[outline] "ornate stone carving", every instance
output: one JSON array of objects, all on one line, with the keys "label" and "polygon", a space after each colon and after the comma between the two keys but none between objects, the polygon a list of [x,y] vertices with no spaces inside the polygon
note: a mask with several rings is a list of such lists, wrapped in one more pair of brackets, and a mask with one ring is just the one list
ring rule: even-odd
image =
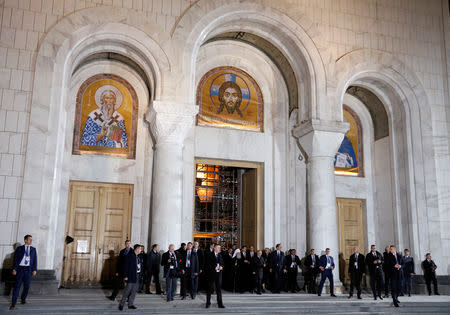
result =
[{"label": "ornate stone carving", "polygon": [[156,141],[156,146],[166,143],[173,144],[178,144],[182,146],[186,135],[190,129],[194,126],[195,117],[198,112],[198,105],[180,103],[163,101],[153,101],[146,115],[147,120],[150,124],[151,131],[153,136]]}]

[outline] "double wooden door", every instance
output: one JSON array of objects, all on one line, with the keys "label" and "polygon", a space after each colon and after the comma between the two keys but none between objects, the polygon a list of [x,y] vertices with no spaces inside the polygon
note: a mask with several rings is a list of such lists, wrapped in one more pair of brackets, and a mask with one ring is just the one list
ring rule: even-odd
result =
[{"label": "double wooden door", "polygon": [[339,272],[341,282],[345,285],[350,285],[350,279],[348,273],[349,258],[353,254],[353,250],[356,245],[359,249],[360,253],[364,253],[364,241],[363,218],[363,200],[357,199],[351,199],[337,198],[339,246],[339,263],[340,268]]},{"label": "double wooden door", "polygon": [[132,203],[133,195],[133,185],[84,182],[78,182],[72,181],[70,187],[66,227],[66,239],[73,238],[73,241],[65,245],[63,269],[63,286],[86,285],[96,285],[110,280],[115,270],[117,256],[126,239],[130,237]]}]

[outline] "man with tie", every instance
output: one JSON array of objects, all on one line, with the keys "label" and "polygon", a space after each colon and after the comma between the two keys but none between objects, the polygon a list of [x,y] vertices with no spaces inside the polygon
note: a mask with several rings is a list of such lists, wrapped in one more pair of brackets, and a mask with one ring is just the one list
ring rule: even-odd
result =
[{"label": "man with tie", "polygon": [[366,264],[368,268],[370,276],[370,283],[373,295],[375,300],[377,300],[377,295],[382,301],[383,299],[381,295],[383,284],[383,274],[382,270],[383,262],[383,257],[380,252],[377,251],[375,245],[371,245],[371,251],[366,256]]},{"label": "man with tie", "polygon": [[318,296],[321,296],[322,290],[326,279],[328,278],[330,285],[330,296],[335,297],[337,296],[334,293],[333,270],[335,266],[334,261],[332,256],[330,256],[330,250],[331,249],[327,248],[326,249],[325,255],[322,255],[319,260],[319,268],[321,271],[321,278],[318,290]]},{"label": "man with tie", "polygon": [[176,254],[174,249],[174,245],[170,244],[167,252],[162,255],[161,264],[164,268],[164,276],[166,279],[166,292],[167,302],[173,301],[176,294],[178,273],[181,268]]},{"label": "man with tie", "polygon": [[290,289],[292,293],[296,293],[296,292],[300,291],[300,289],[297,282],[298,268],[301,264],[299,257],[296,254],[296,250],[292,248],[289,252],[289,254],[286,258],[286,263],[288,279],[288,283],[287,288],[289,292]]},{"label": "man with tie", "polygon": [[242,261],[240,277],[241,277],[240,281],[241,285],[241,292],[250,291],[252,294],[253,292],[251,289],[252,285],[251,266],[251,259],[249,254],[247,251],[247,247],[244,245],[241,250]]},{"label": "man with tie", "polygon": [[307,275],[306,279],[308,291],[308,293],[311,293],[316,294],[316,279],[317,275],[319,272],[319,256],[315,254],[315,250],[311,248],[310,253],[310,255],[306,256],[305,261],[305,265],[307,269]]},{"label": "man with tie", "polygon": [[282,275],[288,273],[285,264],[285,257],[282,251],[282,244],[277,244],[275,249],[270,255],[269,263],[270,267],[269,271],[272,276],[272,282],[271,287],[272,293],[277,293],[278,295],[283,287]]},{"label": "man with tie", "polygon": [[[181,257],[182,262],[181,269],[182,273],[180,276],[180,292],[181,298],[183,301],[186,297],[186,292],[190,287],[191,289],[191,273],[192,263],[191,265],[193,253],[192,248],[192,242],[188,242],[187,245],[186,250],[182,255],[182,259]],[[192,288],[191,290],[191,299],[192,297]]]},{"label": "man with tie", "polygon": [[383,259],[384,263],[383,265],[384,279],[385,293],[384,297],[386,298],[389,297],[390,279],[390,270],[388,270],[388,265],[386,264],[388,260],[388,257],[390,253],[390,247],[388,246],[385,247],[385,251],[383,254]]},{"label": "man with tie", "polygon": [[262,255],[262,251],[258,250],[255,257],[253,259],[253,265],[252,263],[253,269],[253,274],[255,278],[255,282],[256,292],[259,295],[261,295],[262,287],[262,283],[264,275],[264,269],[266,265],[266,261],[264,257]]},{"label": "man with tie", "polygon": [[205,272],[207,277],[208,283],[207,299],[206,304],[206,308],[209,308],[211,304],[211,295],[215,289],[217,297],[218,307],[221,308],[225,308],[222,301],[221,287],[222,285],[222,276],[223,268],[224,264],[222,256],[220,253],[221,249],[221,245],[215,244],[213,253],[206,256],[205,259]]},{"label": "man with tie", "polygon": [[23,283],[23,288],[21,296],[21,303],[25,304],[31,280],[31,277],[36,275],[37,267],[37,258],[36,249],[31,246],[32,242],[32,235],[25,235],[24,240],[24,245],[17,247],[14,254],[12,275],[16,276],[16,281],[15,286],[13,291],[12,302],[10,308],[11,310],[16,309],[15,308],[22,283]]},{"label": "man with tie", "polygon": [[199,244],[198,242],[194,242],[194,246],[192,250],[191,251],[191,255],[188,257],[190,269],[190,285],[191,291],[190,289],[191,298],[195,300],[198,290],[198,285],[199,277],[201,270],[200,268],[201,264],[200,260],[201,252],[199,248]]},{"label": "man with tie", "polygon": [[160,270],[160,259],[159,248],[158,244],[153,244],[152,246],[152,250],[148,253],[147,260],[147,269],[148,279],[147,281],[148,285],[146,289],[146,294],[151,294],[150,287],[152,278],[153,276],[155,284],[156,290],[156,294],[160,294],[162,293],[161,289],[159,276]]},{"label": "man with tie", "polygon": [[253,293],[255,289],[256,282],[256,278],[254,273],[253,275],[253,264],[252,266],[255,256],[256,258],[256,254],[254,250],[254,246],[249,246],[248,257],[249,264],[248,265],[249,269],[249,273],[248,278],[249,276],[249,281],[247,285],[248,289],[249,289],[250,293]]},{"label": "man with tie", "polygon": [[125,260],[123,268],[123,279],[126,283],[126,285],[120,302],[118,308],[121,312],[122,311],[125,303],[128,299],[128,309],[136,309],[136,306],[134,306],[134,300],[139,287],[139,279],[142,272],[143,272],[144,266],[139,255],[141,251],[141,245],[135,244],[133,247],[134,250],[130,251],[125,257]]},{"label": "man with tie", "polygon": [[393,244],[390,247],[390,253],[388,254],[386,263],[388,272],[389,270],[389,275],[391,283],[391,294],[393,299],[393,303],[395,307],[399,307],[399,303],[398,296],[400,292],[401,287],[402,267],[402,258],[401,254],[396,252],[396,248]]},{"label": "man with tie", "polygon": [[110,297],[108,298],[113,301],[114,301],[118,294],[120,288],[122,287],[123,283],[123,270],[125,263],[125,259],[128,254],[131,250],[131,241],[126,239],[125,244],[125,248],[122,249],[119,253],[116,269],[115,277],[113,283],[113,291]]},{"label": "man with tie", "polygon": [[412,289],[412,277],[415,273],[414,261],[412,256],[410,256],[409,250],[405,248],[404,252],[402,270],[403,268],[403,275],[401,288],[401,292],[403,293],[405,285],[406,284],[408,288],[408,296],[411,297]]},{"label": "man with tie", "polygon": [[422,268],[424,272],[424,276],[426,283],[426,284],[429,296],[430,295],[432,294],[431,287],[431,282],[433,282],[434,290],[435,295],[439,295],[438,290],[437,282],[435,270],[437,269],[437,266],[431,258],[431,254],[427,252],[426,257],[426,258],[422,263]]},{"label": "man with tie", "polygon": [[349,260],[349,264],[348,271],[351,280],[350,285],[349,300],[353,295],[354,286],[356,287],[357,293],[357,298],[361,300],[361,281],[365,274],[365,259],[364,255],[359,253],[358,247],[354,247],[354,253],[350,256]]}]

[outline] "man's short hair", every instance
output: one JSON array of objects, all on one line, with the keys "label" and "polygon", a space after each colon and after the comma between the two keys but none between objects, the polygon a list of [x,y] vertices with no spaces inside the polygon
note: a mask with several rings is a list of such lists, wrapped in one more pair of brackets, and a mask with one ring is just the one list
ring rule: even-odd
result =
[{"label": "man's short hair", "polygon": [[397,248],[395,247],[397,246],[393,245],[388,246],[391,248]]},{"label": "man's short hair", "polygon": [[136,250],[136,249],[141,247],[141,245],[139,244],[135,244],[133,247],[134,250]]},{"label": "man's short hair", "polygon": [[220,244],[215,243],[214,246],[215,249],[217,246],[220,246]]},{"label": "man's short hair", "polygon": [[277,244],[276,245],[277,250],[278,248],[281,244],[279,243]]},{"label": "man's short hair", "polygon": [[127,239],[126,241],[125,239],[125,245],[127,242],[131,242],[131,241]]},{"label": "man's short hair", "polygon": [[192,246],[193,243],[189,241],[187,244],[187,245],[191,244]]},{"label": "man's short hair", "polygon": [[407,250],[409,253],[409,249],[404,249],[405,253]]},{"label": "man's short hair", "polygon": [[425,257],[432,254],[429,253],[426,253],[425,256]]},{"label": "man's short hair", "polygon": [[28,234],[24,236],[24,241],[25,241],[29,238],[33,236],[30,235]]},{"label": "man's short hair", "polygon": [[376,247],[376,245],[372,244],[371,247]]},{"label": "man's short hair", "polygon": [[328,251],[331,249],[329,248],[324,249],[327,251]]},{"label": "man's short hair", "polygon": [[186,246],[186,243],[182,242],[184,243],[181,243],[181,247]]},{"label": "man's short hair", "polygon": [[158,245],[159,244],[153,244],[152,246],[152,250],[156,248]]}]

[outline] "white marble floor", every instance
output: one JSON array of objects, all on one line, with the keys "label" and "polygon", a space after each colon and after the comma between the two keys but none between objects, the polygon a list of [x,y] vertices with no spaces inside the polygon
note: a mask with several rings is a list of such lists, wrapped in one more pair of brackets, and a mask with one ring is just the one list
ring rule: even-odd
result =
[{"label": "white marble floor", "polygon": [[382,301],[375,301],[368,295],[364,295],[362,300],[353,299],[348,300],[346,295],[341,295],[336,298],[304,294],[265,294],[260,296],[249,294],[236,294],[224,293],[223,298],[226,309],[218,309],[215,296],[213,296],[211,308],[205,310],[205,294],[200,294],[196,300],[187,299],[183,301],[177,296],[175,301],[169,303],[165,302],[165,296],[138,294],[135,303],[137,310],[130,310],[125,307],[123,312],[118,311],[118,302],[112,302],[105,297],[111,292],[98,289],[63,289],[58,296],[29,296],[26,306],[19,304],[14,311],[8,311],[10,298],[5,296],[0,299],[0,314],[81,314],[112,314],[124,313],[131,314],[222,314],[226,313],[241,314],[291,314],[310,313],[333,314],[388,314],[392,313],[411,314],[450,314],[450,296],[429,296],[419,295],[411,297],[401,297],[401,307],[393,308],[390,298]]}]

